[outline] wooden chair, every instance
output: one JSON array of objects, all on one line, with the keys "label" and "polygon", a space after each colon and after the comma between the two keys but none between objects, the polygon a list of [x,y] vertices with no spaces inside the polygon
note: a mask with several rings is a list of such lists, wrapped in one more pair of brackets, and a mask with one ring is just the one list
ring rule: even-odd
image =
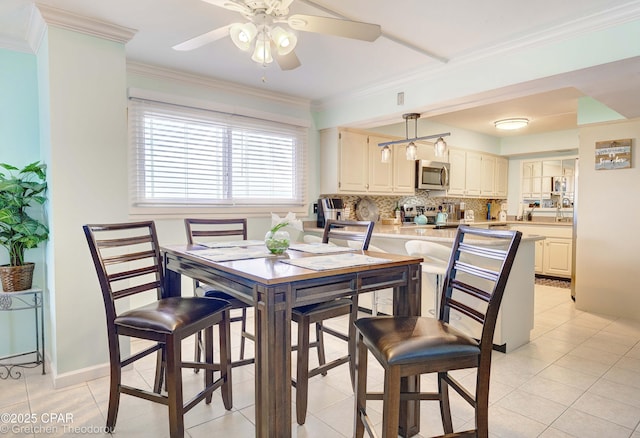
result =
[{"label": "wooden chair", "polygon": [[[247,222],[246,218],[238,219],[196,219],[188,218],[184,220],[188,244],[199,243],[226,236],[238,236],[243,240],[247,240]],[[230,323],[237,322],[241,323],[240,353],[239,360],[231,362],[233,367],[254,363],[254,358],[245,359],[245,339],[255,341],[255,336],[247,331],[247,309],[252,306],[233,296],[198,281],[194,279],[194,296],[222,299],[228,301],[231,305],[231,310],[240,310],[241,314],[230,318]],[[195,352],[195,361],[199,361],[202,347],[201,338],[201,332],[196,335]]]},{"label": "wooden chair", "polygon": [[[460,226],[453,247],[444,283],[444,292],[437,319],[428,317],[379,317],[358,319],[355,324],[358,335],[354,437],[362,438],[365,428],[371,436],[375,436],[372,423],[367,415],[366,400],[383,400],[383,417],[382,434],[384,438],[397,437],[399,430],[399,412],[401,400],[439,400],[444,433],[446,437],[474,436],[488,438],[488,407],[491,358],[495,325],[503,294],[522,234],[516,231],[480,229]],[[449,403],[449,386],[475,408],[475,429],[454,434]],[[437,372],[438,393],[401,392],[401,378]],[[384,369],[384,392],[375,394],[366,392],[368,350]],[[475,396],[450,375],[449,371],[476,367],[476,379]],[[449,324],[452,311],[461,316],[461,324],[477,325],[477,331],[467,333]],[[408,425],[402,424],[402,433],[408,433]]]},{"label": "wooden chair", "polygon": [[[296,412],[297,422],[301,425],[305,423],[306,417],[308,394],[308,379],[319,374],[326,375],[328,370],[345,363],[349,362],[352,381],[354,381],[355,371],[354,355],[355,351],[355,332],[353,324],[357,317],[357,295],[350,298],[342,298],[322,303],[308,305],[292,309],[292,320],[298,324],[298,337],[297,346],[292,348],[297,351],[297,370],[293,385],[296,389]],[[356,241],[361,242],[363,251],[368,249],[374,225],[371,221],[326,220],[322,241],[327,244],[331,240]],[[326,364],[324,345],[324,332],[328,334],[348,342],[348,354]],[[337,317],[349,314],[349,334],[344,334],[325,326],[323,322],[328,319]],[[309,348],[317,348],[319,366],[309,371]],[[312,323],[316,323],[316,342],[310,342],[310,328]],[[349,227],[348,231],[343,227]]]},{"label": "wooden chair", "polygon": [[[121,393],[142,398],[168,406],[169,414],[170,436],[176,438],[184,436],[184,414],[204,398],[210,404],[213,391],[220,387],[225,408],[229,411],[232,407],[229,325],[229,303],[224,300],[174,296],[164,289],[163,267],[154,222],[141,222],[83,226],[102,292],[106,315],[110,361],[110,391],[106,427],[111,433],[115,427]],[[154,352],[157,354],[157,362],[154,392],[122,384],[121,375],[122,368]],[[203,330],[205,334],[205,363],[182,362],[180,341]],[[187,402],[183,403],[182,375],[181,368],[204,368],[204,389]],[[120,352],[119,335],[152,341],[153,345],[140,352],[123,359]],[[118,312],[116,304],[117,300],[146,292],[153,294],[154,301],[147,305],[130,310]],[[213,325],[219,326],[220,365],[213,365]],[[167,395],[160,394],[165,373]],[[214,381],[214,368],[220,369],[220,377]]]}]

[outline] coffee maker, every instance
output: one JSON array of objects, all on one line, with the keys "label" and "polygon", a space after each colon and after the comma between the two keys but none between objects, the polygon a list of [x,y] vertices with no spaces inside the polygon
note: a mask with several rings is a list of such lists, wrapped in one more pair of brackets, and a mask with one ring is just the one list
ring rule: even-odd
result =
[{"label": "coffee maker", "polygon": [[338,220],[343,219],[344,213],[344,208],[342,199],[338,198],[318,198],[317,217],[317,228],[324,228],[326,219]]}]

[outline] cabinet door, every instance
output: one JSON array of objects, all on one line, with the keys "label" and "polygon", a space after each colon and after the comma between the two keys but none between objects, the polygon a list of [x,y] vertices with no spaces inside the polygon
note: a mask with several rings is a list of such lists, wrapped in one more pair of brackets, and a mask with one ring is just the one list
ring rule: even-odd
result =
[{"label": "cabinet door", "polygon": [[572,245],[571,239],[561,238],[545,238],[544,259],[544,273],[548,275],[554,275],[566,277],[571,277]]},{"label": "cabinet door", "polygon": [[415,161],[408,160],[406,159],[405,148],[403,145],[394,145],[393,148],[393,193],[415,194]]},{"label": "cabinet door", "polygon": [[340,151],[339,164],[340,168],[338,189],[342,192],[363,192],[367,190],[368,166],[369,166],[367,136],[363,134],[343,130],[340,134]]},{"label": "cabinet door", "polygon": [[496,159],[492,156],[485,156],[481,156],[481,183],[480,187],[481,191],[481,196],[495,196],[495,177]]},{"label": "cabinet door", "polygon": [[544,267],[543,259],[544,261],[544,244],[545,240],[539,240],[535,242],[534,268],[536,274],[543,274]]},{"label": "cabinet door", "polygon": [[390,162],[386,163],[382,163],[381,158],[381,149],[377,144],[389,140],[385,138],[380,138],[373,136],[367,136],[368,150],[368,160],[369,164],[368,171],[368,182],[366,186],[369,192],[384,193],[391,193],[393,184],[393,162],[395,158],[394,156]]},{"label": "cabinet door", "polygon": [[460,150],[450,149],[449,153],[450,171],[450,186],[448,192],[449,195],[465,195],[466,179],[466,152]]},{"label": "cabinet door", "polygon": [[466,195],[475,196],[479,196],[481,193],[482,171],[482,155],[475,152],[466,152],[466,185],[465,189]]},{"label": "cabinet door", "polygon": [[508,170],[509,164],[508,159],[499,157],[496,160],[495,185],[495,196],[506,198],[508,190]]}]

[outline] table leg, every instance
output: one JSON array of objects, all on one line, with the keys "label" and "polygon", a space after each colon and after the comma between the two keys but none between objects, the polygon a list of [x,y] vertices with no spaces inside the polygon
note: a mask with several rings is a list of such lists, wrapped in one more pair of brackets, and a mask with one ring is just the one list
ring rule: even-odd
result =
[{"label": "table leg", "polygon": [[[403,316],[419,316],[421,312],[421,265],[409,265],[409,279],[407,287],[399,287],[394,289],[394,315]],[[403,437],[410,437],[419,433],[420,429],[420,408],[419,401],[402,401],[400,405],[399,428],[399,435]],[[401,392],[419,392],[420,388],[420,376],[409,376],[401,379]]]},{"label": "table leg", "polygon": [[181,296],[181,274],[177,272],[167,269],[168,264],[167,259],[167,253],[164,256],[165,259],[163,264],[164,268],[164,294],[163,299],[171,296]]},{"label": "table leg", "polygon": [[256,305],[255,328],[255,366],[256,374],[255,385],[256,407],[256,437],[264,438],[271,437],[286,438],[291,436],[292,421],[291,412],[292,401],[291,396],[291,304],[289,300],[292,294],[286,286],[266,287],[258,285],[254,291]]}]

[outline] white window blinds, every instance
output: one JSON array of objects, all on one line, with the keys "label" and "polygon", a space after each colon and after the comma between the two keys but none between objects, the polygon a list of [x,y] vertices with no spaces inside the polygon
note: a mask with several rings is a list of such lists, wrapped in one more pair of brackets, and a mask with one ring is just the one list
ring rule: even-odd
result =
[{"label": "white window blinds", "polygon": [[306,186],[306,128],[260,119],[138,99],[130,99],[129,111],[132,153],[132,203],[134,207],[157,206],[259,206],[299,206],[305,204]]}]

